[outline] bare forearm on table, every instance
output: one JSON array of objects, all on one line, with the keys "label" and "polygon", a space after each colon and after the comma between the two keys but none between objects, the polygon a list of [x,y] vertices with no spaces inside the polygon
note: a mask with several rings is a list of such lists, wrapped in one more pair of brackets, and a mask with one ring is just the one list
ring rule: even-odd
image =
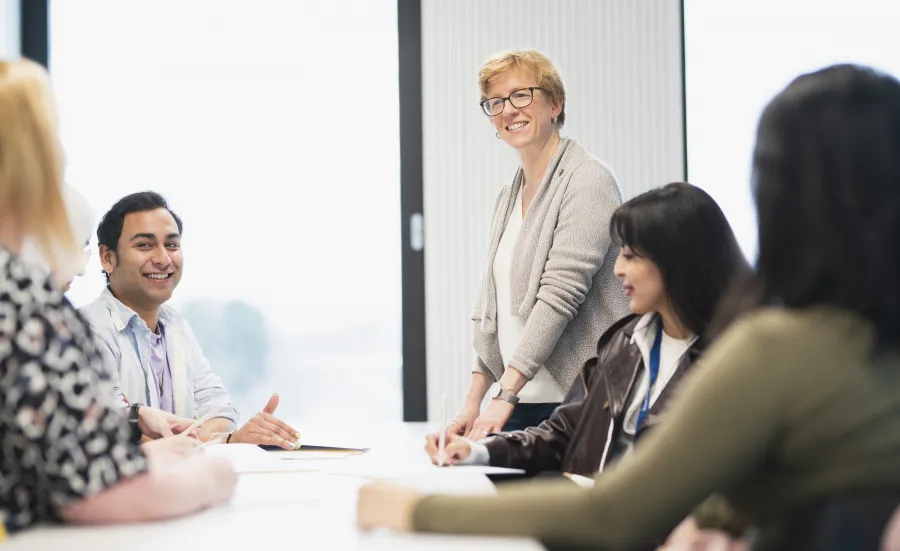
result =
[{"label": "bare forearm on table", "polygon": [[81,524],[110,524],[156,520],[184,515],[207,507],[216,501],[216,494],[228,488],[217,489],[215,477],[208,469],[209,460],[201,455],[184,459],[173,460],[169,458],[151,463],[149,472],[121,482],[97,495],[81,500],[60,510],[60,514],[66,521]]}]

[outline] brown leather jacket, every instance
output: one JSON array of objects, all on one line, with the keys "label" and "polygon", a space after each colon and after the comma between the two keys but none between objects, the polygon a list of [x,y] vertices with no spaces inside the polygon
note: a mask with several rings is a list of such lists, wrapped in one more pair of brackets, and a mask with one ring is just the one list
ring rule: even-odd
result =
[{"label": "brown leather jacket", "polygon": [[[523,469],[529,474],[551,471],[558,471],[589,476],[596,474],[601,466],[610,464],[621,431],[628,398],[643,366],[643,358],[637,344],[632,344],[632,334],[642,316],[630,315],[617,322],[604,333],[597,344],[598,356],[586,362],[562,405],[556,409],[549,419],[537,426],[521,431],[497,434],[485,442],[490,454],[490,465]],[[660,416],[669,398],[681,379],[701,353],[701,339],[697,339],[682,357],[675,372],[649,411],[642,432],[660,421]]]}]

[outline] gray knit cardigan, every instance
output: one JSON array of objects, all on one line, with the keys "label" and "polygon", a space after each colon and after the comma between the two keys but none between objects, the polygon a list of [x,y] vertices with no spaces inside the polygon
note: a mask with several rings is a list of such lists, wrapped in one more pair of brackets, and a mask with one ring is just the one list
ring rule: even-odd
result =
[{"label": "gray knit cardigan", "polygon": [[[572,139],[563,139],[526,214],[514,249],[511,270],[512,313],[527,319],[520,343],[509,364],[531,380],[543,365],[566,393],[584,362],[595,355],[597,340],[608,327],[629,312],[628,301],[613,270],[618,251],[611,244],[609,225],[613,212],[622,202],[621,190],[611,170]],[[499,380],[505,369],[499,348],[493,264],[499,242],[513,209],[520,207],[515,200],[523,181],[523,172],[520,167],[511,183],[502,189],[496,202],[491,226],[488,258],[474,312],[474,346],[477,356],[476,370]]]}]

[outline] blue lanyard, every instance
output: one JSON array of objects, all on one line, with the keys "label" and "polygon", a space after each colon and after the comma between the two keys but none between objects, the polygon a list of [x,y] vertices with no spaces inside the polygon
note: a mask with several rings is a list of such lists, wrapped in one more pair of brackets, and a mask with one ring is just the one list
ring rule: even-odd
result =
[{"label": "blue lanyard", "polygon": [[656,338],[650,353],[649,371],[650,379],[648,388],[639,413],[635,431],[636,436],[640,430],[643,422],[649,410],[652,390],[658,376],[660,360],[660,354],[662,338],[662,320],[658,319],[657,323],[658,324]]}]

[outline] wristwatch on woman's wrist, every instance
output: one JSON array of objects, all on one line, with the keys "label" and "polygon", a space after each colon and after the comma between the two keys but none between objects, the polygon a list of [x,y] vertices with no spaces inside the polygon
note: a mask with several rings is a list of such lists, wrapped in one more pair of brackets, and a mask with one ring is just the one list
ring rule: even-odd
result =
[{"label": "wristwatch on woman's wrist", "polygon": [[494,399],[499,399],[505,401],[509,403],[515,407],[519,403],[519,399],[516,395],[509,391],[501,387],[498,393],[494,397]]},{"label": "wristwatch on woman's wrist", "polygon": [[139,410],[143,405],[139,403],[134,403],[129,406],[128,421],[131,428],[131,438],[133,442],[139,444],[143,435],[140,429],[139,422]]}]

